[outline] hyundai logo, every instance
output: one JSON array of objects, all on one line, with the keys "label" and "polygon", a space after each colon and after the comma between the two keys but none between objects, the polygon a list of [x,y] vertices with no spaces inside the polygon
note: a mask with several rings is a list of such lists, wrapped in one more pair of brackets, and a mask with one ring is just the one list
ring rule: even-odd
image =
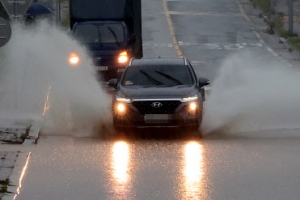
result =
[{"label": "hyundai logo", "polygon": [[162,107],[163,104],[159,102],[154,102],[150,105],[154,108],[158,108]]},{"label": "hyundai logo", "polygon": [[99,61],[103,58],[100,57],[96,57],[96,60]]}]

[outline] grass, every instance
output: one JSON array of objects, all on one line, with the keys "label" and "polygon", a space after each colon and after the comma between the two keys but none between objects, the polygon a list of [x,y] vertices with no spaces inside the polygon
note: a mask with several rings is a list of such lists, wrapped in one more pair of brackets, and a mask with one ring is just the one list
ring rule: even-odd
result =
[{"label": "grass", "polygon": [[[270,10],[270,0],[252,0],[254,6],[259,8],[262,12],[263,13],[269,17],[268,25],[270,26],[270,30],[269,33],[274,33],[274,31],[281,37],[287,39],[288,43],[293,47],[298,50],[300,50],[300,38],[298,34],[298,33],[293,32],[295,33],[290,34],[289,31],[284,28],[284,23],[283,18],[284,20],[284,14],[282,13],[278,13],[275,15],[271,15]],[[260,14],[259,17],[262,17],[263,15],[264,14]]]},{"label": "grass", "polygon": [[300,50],[300,37],[291,37],[293,38],[289,38],[288,41],[290,44],[299,50]]},{"label": "grass", "polygon": [[0,193],[6,193],[7,191],[7,187],[8,189],[7,185],[2,185],[0,188]]}]

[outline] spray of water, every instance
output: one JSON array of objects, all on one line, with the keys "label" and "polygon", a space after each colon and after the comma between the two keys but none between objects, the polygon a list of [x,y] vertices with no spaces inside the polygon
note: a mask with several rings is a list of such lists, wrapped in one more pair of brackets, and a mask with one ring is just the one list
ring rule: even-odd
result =
[{"label": "spray of water", "polygon": [[[202,127],[204,134],[218,133],[225,134],[237,134],[246,133],[250,134],[266,132],[271,135],[277,130],[290,129],[300,129],[300,94],[298,90],[300,83],[300,73],[299,69],[288,67],[273,59],[253,53],[247,52],[243,52],[227,58],[221,67],[219,75],[212,84],[212,90],[205,105],[205,112]],[[299,131],[295,132],[300,135]]]},{"label": "spray of water", "polygon": [[[83,48],[64,31],[58,29],[50,25],[46,22],[41,22],[32,27],[28,28],[18,24],[13,25],[13,34],[9,43],[1,49],[0,86],[0,112],[1,116],[15,118],[25,117],[40,121],[46,132],[69,134],[76,132],[81,136],[85,136],[92,133],[88,130],[95,129],[95,126],[105,126],[110,123],[109,96],[101,88],[101,84],[97,81],[91,61]],[[75,67],[71,67],[68,62],[68,58],[71,52],[76,52],[81,58],[79,66]]]}]

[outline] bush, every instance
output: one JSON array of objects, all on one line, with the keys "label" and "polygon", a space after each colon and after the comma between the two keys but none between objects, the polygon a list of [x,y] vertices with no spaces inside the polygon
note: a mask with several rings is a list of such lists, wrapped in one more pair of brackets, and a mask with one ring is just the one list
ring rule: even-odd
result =
[{"label": "bush", "polygon": [[268,13],[270,10],[270,0],[253,0],[254,4],[260,8],[264,13]]}]

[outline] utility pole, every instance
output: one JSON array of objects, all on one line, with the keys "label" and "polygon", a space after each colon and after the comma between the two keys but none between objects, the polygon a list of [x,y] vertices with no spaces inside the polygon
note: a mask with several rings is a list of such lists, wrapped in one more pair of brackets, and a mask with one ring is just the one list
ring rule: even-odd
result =
[{"label": "utility pole", "polygon": [[289,3],[288,7],[289,9],[289,21],[288,19],[289,23],[288,34],[291,35],[293,34],[293,0],[289,0],[288,4]]}]

